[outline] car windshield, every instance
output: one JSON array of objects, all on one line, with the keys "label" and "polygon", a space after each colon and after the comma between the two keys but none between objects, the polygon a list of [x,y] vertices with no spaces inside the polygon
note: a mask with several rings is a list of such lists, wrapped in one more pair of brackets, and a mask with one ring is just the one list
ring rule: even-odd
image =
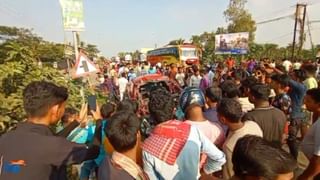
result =
[{"label": "car windshield", "polygon": [[169,91],[169,87],[167,86],[166,82],[162,81],[158,82],[150,82],[146,84],[141,86],[139,91],[143,98],[149,98],[150,91],[159,87],[163,87],[167,90]]}]

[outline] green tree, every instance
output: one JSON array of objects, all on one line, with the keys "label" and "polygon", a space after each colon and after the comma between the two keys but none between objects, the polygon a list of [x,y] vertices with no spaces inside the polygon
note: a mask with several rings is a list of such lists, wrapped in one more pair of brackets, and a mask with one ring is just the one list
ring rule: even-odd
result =
[{"label": "green tree", "polygon": [[139,50],[137,50],[133,52],[132,55],[132,60],[139,60],[140,58],[140,54],[141,54]]},{"label": "green tree", "polygon": [[245,5],[247,2],[247,0],[230,0],[230,2],[228,8],[224,11],[224,15],[229,23],[227,30],[228,30],[228,33],[245,32],[249,32],[249,40],[252,44],[255,38],[256,24],[248,10],[245,9]]},{"label": "green tree", "polygon": [[87,44],[86,48],[85,46],[85,51],[87,52],[88,56],[92,61],[93,59],[98,57],[98,53],[100,53],[100,52],[97,47],[96,45],[91,44]]},{"label": "green tree", "polygon": [[40,44],[37,50],[38,55],[38,59],[39,59],[43,62],[59,62],[64,59],[64,51],[65,45],[61,44],[57,44],[50,42],[44,42]]},{"label": "green tree", "polygon": [[202,63],[207,63],[212,61],[215,57],[214,53],[215,47],[215,33],[213,32],[205,32],[199,35],[193,35],[190,40],[192,43],[193,44],[201,48],[202,52]]},{"label": "green tree", "polygon": [[216,31],[216,34],[224,34],[228,33],[228,30],[223,27],[218,27]]},{"label": "green tree", "polygon": [[193,35],[190,40],[192,43],[192,44],[197,46],[201,48],[203,48],[203,41],[199,35]]},{"label": "green tree", "polygon": [[38,61],[41,60],[46,59],[51,61],[61,57],[61,52],[53,53],[55,52],[48,50],[51,48],[55,50],[61,49],[61,45],[44,41],[39,37],[32,33],[31,30],[6,27],[0,26],[0,36],[7,36],[6,40],[0,44],[0,100],[0,135],[14,127],[16,123],[25,119],[26,117],[23,109],[22,94],[24,87],[33,81],[42,80],[50,81],[63,86],[68,87],[69,95],[68,105],[76,108],[81,106],[81,97],[79,91],[82,84],[78,81],[70,80],[63,74],[59,71],[49,66],[38,66]]}]

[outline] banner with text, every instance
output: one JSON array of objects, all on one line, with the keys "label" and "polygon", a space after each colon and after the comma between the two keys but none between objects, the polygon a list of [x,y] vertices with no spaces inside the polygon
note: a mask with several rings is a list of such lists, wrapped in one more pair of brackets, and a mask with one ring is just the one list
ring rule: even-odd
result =
[{"label": "banner with text", "polygon": [[84,31],[85,27],[84,22],[83,5],[83,1],[81,0],[60,0],[61,8],[62,8],[62,12],[64,27],[65,31]]},{"label": "banner with text", "polygon": [[239,32],[241,33],[223,34],[219,34],[215,36],[215,53],[218,54],[247,54],[249,50],[248,41],[249,43],[249,33],[247,32]]}]

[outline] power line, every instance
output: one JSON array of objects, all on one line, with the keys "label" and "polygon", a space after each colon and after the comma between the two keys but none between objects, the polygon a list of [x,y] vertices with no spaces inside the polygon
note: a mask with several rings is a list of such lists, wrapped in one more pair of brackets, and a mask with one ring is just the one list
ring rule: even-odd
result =
[{"label": "power line", "polygon": [[293,32],[289,32],[291,33],[287,33],[272,39],[266,41],[267,43],[274,42],[276,40],[278,40],[283,39],[283,38],[293,34]]},{"label": "power line", "polygon": [[262,15],[257,16],[255,19],[262,19],[260,18],[266,15],[273,15],[277,14],[281,12],[285,12],[289,10],[292,11],[290,10],[294,7],[288,7],[278,10],[272,12],[266,13]]},{"label": "power line", "polygon": [[311,24],[309,20],[309,14],[308,13],[306,14],[307,18],[307,24],[308,32],[310,40],[310,44],[312,49],[313,52],[314,50],[314,46],[312,38],[311,30],[310,26]]},{"label": "power line", "polygon": [[320,3],[319,0],[314,0],[316,1],[306,3],[308,4],[308,6],[316,5],[314,4],[319,4]]},{"label": "power line", "polygon": [[12,7],[11,6],[7,1],[1,1],[3,2],[0,7],[0,11],[4,12],[7,15],[13,18],[20,23],[23,24],[27,25],[28,24],[32,25],[32,28],[30,25],[29,28],[33,29],[33,27],[38,28],[36,29],[41,29],[33,19],[25,15],[23,17],[22,14],[18,10]]},{"label": "power line", "polygon": [[320,20],[313,20],[308,22],[309,24],[316,23],[320,23]]},{"label": "power line", "polygon": [[275,18],[267,20],[266,20],[256,23],[256,25],[259,25],[268,23],[278,21],[286,18],[293,17],[293,16],[294,15],[291,14],[287,15]]}]

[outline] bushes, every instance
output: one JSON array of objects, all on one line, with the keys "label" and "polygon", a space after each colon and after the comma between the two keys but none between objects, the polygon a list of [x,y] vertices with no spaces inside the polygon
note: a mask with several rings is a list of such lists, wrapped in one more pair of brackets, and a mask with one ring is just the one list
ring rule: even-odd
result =
[{"label": "bushes", "polygon": [[[72,80],[67,75],[60,71],[49,66],[40,66],[41,57],[46,57],[45,61],[57,62],[64,58],[63,55],[63,49],[61,50],[61,44],[56,44],[57,48],[52,48],[54,44],[42,40],[42,38],[38,37],[28,30],[0,26],[0,36],[4,34],[8,38],[0,44],[0,135],[13,128],[17,122],[22,121],[26,118],[23,108],[22,93],[26,85],[33,81],[40,80],[44,80],[53,82],[57,84],[65,86],[69,89],[69,94],[68,105],[77,108],[81,108],[82,98],[79,92],[83,84],[81,80]],[[54,49],[52,53],[44,54],[48,51],[43,51],[43,49]],[[85,94],[89,94],[87,88],[85,88]]]}]

